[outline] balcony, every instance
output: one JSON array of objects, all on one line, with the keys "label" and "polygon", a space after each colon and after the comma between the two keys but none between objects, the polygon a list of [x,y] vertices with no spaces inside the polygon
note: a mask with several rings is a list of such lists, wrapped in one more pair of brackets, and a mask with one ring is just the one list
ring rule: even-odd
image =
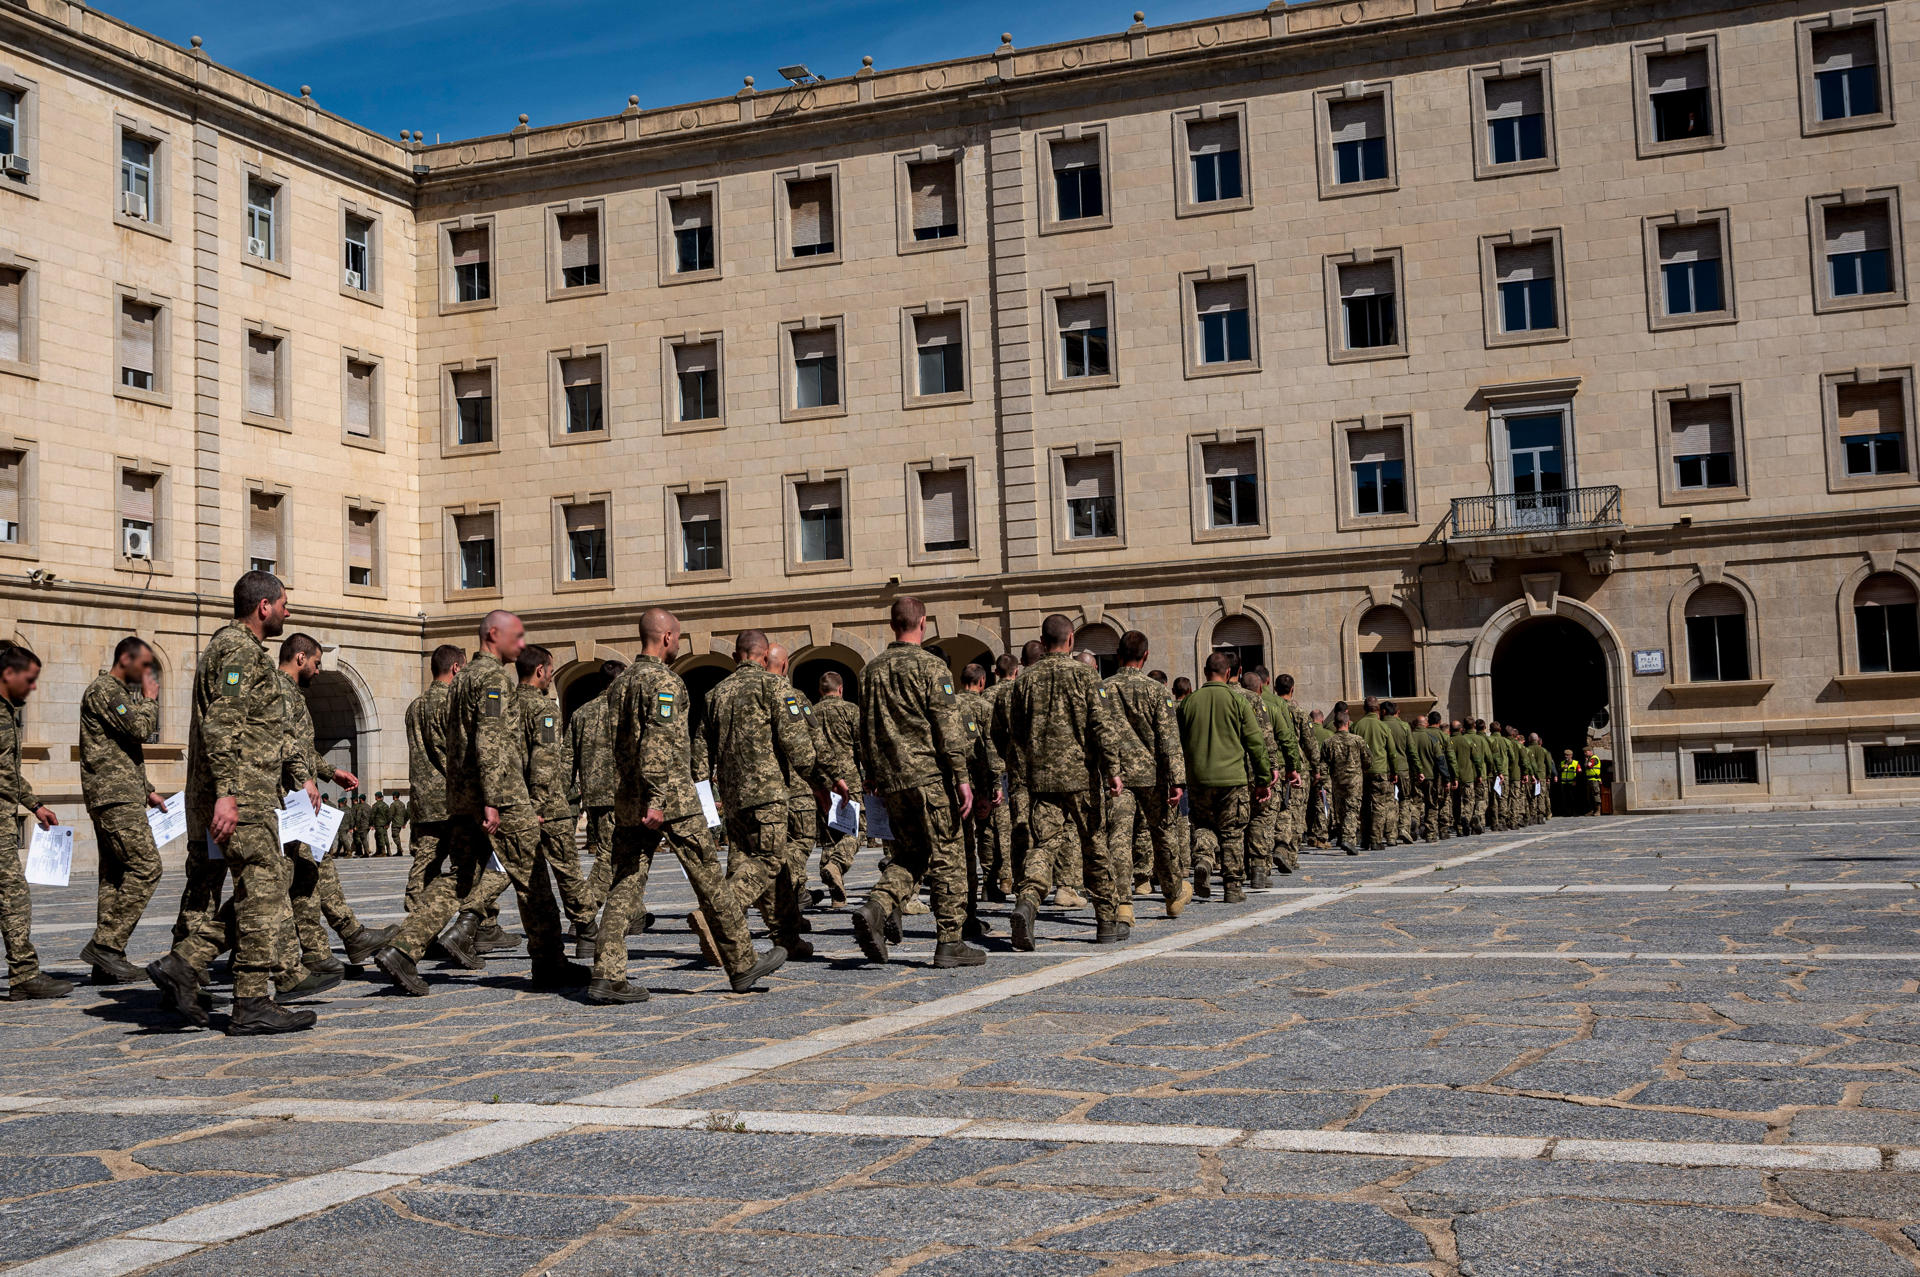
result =
[{"label": "balcony", "polygon": [[1453,499],[1448,522],[1449,539],[1535,536],[1618,528],[1622,525],[1620,489],[1616,484],[1531,494],[1501,494]]}]

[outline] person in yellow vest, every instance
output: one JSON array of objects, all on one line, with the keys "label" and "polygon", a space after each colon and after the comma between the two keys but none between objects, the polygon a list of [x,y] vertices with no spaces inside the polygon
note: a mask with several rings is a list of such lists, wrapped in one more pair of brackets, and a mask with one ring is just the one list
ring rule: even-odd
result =
[{"label": "person in yellow vest", "polygon": [[1600,815],[1601,809],[1602,781],[1602,762],[1590,746],[1586,751],[1582,770],[1586,784],[1586,816]]},{"label": "person in yellow vest", "polygon": [[1567,815],[1577,815],[1579,808],[1577,799],[1582,769],[1580,761],[1574,757],[1571,748],[1564,750],[1559,764],[1557,796],[1561,813]]}]

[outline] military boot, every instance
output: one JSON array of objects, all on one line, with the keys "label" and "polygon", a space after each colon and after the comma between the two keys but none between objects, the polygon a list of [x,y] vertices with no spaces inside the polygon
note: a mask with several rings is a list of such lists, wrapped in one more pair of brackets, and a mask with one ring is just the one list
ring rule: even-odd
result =
[{"label": "military boot", "polygon": [[460,911],[438,937],[439,944],[460,966],[472,970],[484,969],[485,959],[477,941],[482,922],[481,914],[468,910]]},{"label": "military boot", "polygon": [[597,956],[597,942],[599,927],[597,920],[590,920],[585,923],[577,924],[574,929],[575,951],[574,956],[577,961],[583,964],[592,964]]},{"label": "military boot", "polygon": [[895,944],[902,943],[903,939],[902,921],[903,909],[897,908],[889,913],[885,920],[885,935],[888,942]]},{"label": "military boot", "polygon": [[[10,1001],[45,1000],[65,998],[71,994],[74,986],[67,981],[51,976],[43,972],[25,980],[10,981],[8,997]],[[203,1013],[199,1023],[204,1024],[205,1020]]]},{"label": "military boot", "polygon": [[589,983],[583,996],[585,1001],[596,1004],[607,1005],[639,1003],[648,1001],[650,995],[646,989],[633,986],[623,979],[618,981],[599,978],[594,978]]},{"label": "military boot", "polygon": [[537,958],[533,960],[530,979],[533,987],[539,990],[553,990],[582,987],[588,985],[592,978],[592,969],[567,960],[563,957],[556,956],[551,958]]},{"label": "military boot", "polygon": [[302,955],[301,965],[310,973],[338,976],[344,972],[344,963],[330,951]]},{"label": "military boot", "polygon": [[833,904],[837,906],[844,906],[847,902],[843,875],[838,867],[830,863],[821,865],[820,875],[827,888]]},{"label": "military boot", "polygon": [[968,915],[963,921],[963,939],[977,940],[993,934],[993,929],[987,920],[976,915]]},{"label": "military boot", "polygon": [[1130,937],[1130,925],[1117,919],[1110,923],[1098,923],[1094,944],[1103,945],[1124,943]]},{"label": "military boot", "polygon": [[298,983],[276,994],[272,1001],[283,1005],[321,994],[339,985],[343,975],[337,970],[329,974],[309,969],[309,973]]},{"label": "military boot", "polygon": [[1358,855],[1359,851],[1348,840],[1343,838],[1336,843],[1338,848],[1350,856]]},{"label": "military boot", "polygon": [[1193,899],[1194,891],[1192,885],[1181,880],[1175,892],[1167,901],[1165,907],[1165,914],[1169,919],[1179,917],[1188,903]]},{"label": "military boot", "polygon": [[346,964],[355,967],[364,967],[375,951],[389,943],[398,930],[397,924],[374,931],[357,924],[350,933],[342,933],[340,938],[346,950]]},{"label": "military boot", "polygon": [[983,965],[986,960],[986,951],[961,942],[939,942],[936,947],[933,966],[942,969]]},{"label": "military boot", "polygon": [[1030,952],[1034,950],[1034,929],[1037,910],[1033,904],[1023,900],[1014,907],[1009,916],[1012,948],[1019,951]]},{"label": "military boot", "polygon": [[888,956],[889,926],[890,919],[877,897],[870,895],[852,915],[852,929],[856,942],[867,959],[874,962],[885,962]]},{"label": "military boot", "polygon": [[638,914],[631,915],[627,927],[628,936],[643,934],[654,926],[656,921],[656,914],[644,911]]},{"label": "military boot", "polygon": [[1118,906],[1117,915],[1120,922],[1130,927],[1135,920],[1134,908],[1130,901]]},{"label": "military boot", "polygon": [[[162,1009],[179,1016],[198,1027],[207,1027],[209,1020],[205,1008],[201,1005],[200,985],[194,968],[176,954],[170,953],[146,967],[148,977],[160,991]],[[22,985],[17,983],[12,986],[10,997],[20,1000]]]},{"label": "military boot", "polygon": [[480,926],[475,936],[476,953],[483,955],[488,952],[513,950],[518,948],[521,941],[520,937],[501,928],[497,920]]},{"label": "military boot", "polygon": [[289,1011],[277,1005],[271,998],[236,998],[225,1031],[228,1036],[247,1036],[279,1034],[310,1029],[315,1025],[317,1017],[311,1010]]},{"label": "military boot", "polygon": [[1205,864],[1194,865],[1192,893],[1195,898],[1202,899],[1211,899],[1212,893],[1210,883],[1210,870]]},{"label": "military boot", "polygon": [[782,966],[786,960],[787,955],[784,949],[776,945],[760,955],[754,966],[730,977],[731,989],[737,993],[747,993],[761,980]]},{"label": "military boot", "polygon": [[419,974],[412,958],[404,952],[390,946],[381,948],[372,955],[373,964],[409,996],[422,997],[429,995],[429,987]]},{"label": "military boot", "polygon": [[1246,897],[1244,889],[1239,884],[1225,884],[1223,892],[1223,899],[1224,903],[1232,904],[1245,902]]},{"label": "military boot", "polygon": [[124,956],[105,949],[90,940],[80,951],[79,958],[92,967],[91,979],[93,984],[112,985],[138,982],[143,974],[140,968],[127,961]]}]

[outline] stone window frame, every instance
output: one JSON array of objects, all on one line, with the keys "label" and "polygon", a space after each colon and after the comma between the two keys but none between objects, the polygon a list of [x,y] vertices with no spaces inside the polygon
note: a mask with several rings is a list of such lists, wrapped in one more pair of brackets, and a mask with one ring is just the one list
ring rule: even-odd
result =
[{"label": "stone window frame", "polygon": [[[1048,461],[1050,488],[1049,515],[1053,553],[1068,554],[1126,549],[1127,543],[1127,503],[1125,495],[1125,463],[1123,443],[1117,439],[1050,446],[1048,450]],[[1073,538],[1068,535],[1064,462],[1069,457],[1089,457],[1109,454],[1112,458],[1115,505],[1115,536],[1100,538]]]},{"label": "stone window frame", "polygon": [[[1193,544],[1264,539],[1270,535],[1272,504],[1269,488],[1270,470],[1265,448],[1265,431],[1260,428],[1245,429],[1225,425],[1215,430],[1195,432],[1187,436],[1191,530]],[[1258,497],[1258,520],[1252,525],[1217,528],[1208,527],[1211,498],[1206,481],[1205,446],[1251,444],[1256,462],[1255,480]]]},{"label": "stone window frame", "polygon": [[1920,789],[1920,779],[1896,777],[1871,779],[1866,776],[1865,748],[1877,746],[1903,747],[1913,743],[1913,736],[1899,731],[1884,731],[1876,733],[1870,738],[1855,736],[1847,741],[1849,792],[1877,794],[1886,793],[1910,793]]},{"label": "stone window frame", "polygon": [[[1358,248],[1345,253],[1328,255],[1324,259],[1327,352],[1330,364],[1356,363],[1385,359],[1409,357],[1408,312],[1405,287],[1404,251],[1397,248]],[[1340,268],[1349,265],[1369,265],[1384,258],[1392,263],[1395,282],[1395,309],[1396,331],[1399,341],[1394,345],[1351,350],[1344,348],[1345,333],[1344,312],[1340,287]]]},{"label": "stone window frame", "polygon": [[[242,157],[239,162],[239,212],[241,223],[236,239],[242,264],[286,278],[291,279],[292,176],[266,162]],[[272,255],[258,257],[246,250],[245,218],[250,205],[248,188],[253,179],[273,187],[271,212],[273,224]]]},{"label": "stone window frame", "polygon": [[[112,219],[117,225],[165,240],[172,240],[173,202],[171,184],[174,146],[170,130],[150,119],[115,110],[113,116],[112,141],[109,170],[112,174]],[[129,135],[152,143],[154,148],[147,219],[139,219],[124,213],[121,203],[120,170],[123,141]]]},{"label": "stone window frame", "polygon": [[[1707,744],[1677,743],[1676,748],[1678,763],[1676,773],[1678,799],[1683,802],[1719,802],[1723,794],[1747,796],[1770,796],[1771,792],[1770,742],[1765,736],[1755,736],[1750,739],[1733,742],[1723,741]],[[1756,756],[1757,781],[1753,784],[1701,786],[1694,778],[1695,756],[1752,751]]]},{"label": "stone window frame", "polygon": [[[1254,207],[1254,199],[1247,101],[1239,100],[1228,102],[1211,102],[1171,112],[1172,150],[1175,167],[1174,181],[1176,218],[1194,217],[1246,210]],[[1235,121],[1238,133],[1242,194],[1235,198],[1196,203],[1193,197],[1193,176],[1188,131],[1192,123],[1211,123],[1229,117]]]},{"label": "stone window frame", "polygon": [[[1839,673],[1842,677],[1884,679],[1889,676],[1887,672],[1864,673],[1861,669],[1859,638],[1856,610],[1859,590],[1869,578],[1879,575],[1893,575],[1904,580],[1920,595],[1920,571],[1896,555],[1870,552],[1839,581],[1834,602],[1837,608]],[[1891,677],[1896,680],[1910,680],[1913,676],[1909,671],[1893,671]]]},{"label": "stone window frame", "polygon": [[[173,483],[170,463],[149,457],[117,455],[112,458],[110,480],[111,539],[115,570],[141,577],[174,575],[171,559],[175,530],[172,514]],[[129,471],[157,479],[154,491],[154,556],[150,559],[133,559],[121,553],[119,499],[124,474]]]},{"label": "stone window frame", "polygon": [[[937,454],[931,458],[908,462],[905,467],[905,487],[907,502],[907,557],[910,565],[927,565],[980,561],[980,523],[977,498],[977,471],[972,457],[956,458]],[[923,499],[921,488],[921,475],[929,473],[963,472],[967,501],[969,545],[961,550],[929,551],[925,549]]]},{"label": "stone window frame", "polygon": [[[665,510],[666,580],[669,585],[688,585],[729,581],[732,577],[733,553],[730,524],[729,485],[725,480],[708,481],[690,480],[664,488]],[[683,533],[679,502],[681,497],[701,496],[717,493],[720,515],[719,519],[722,557],[722,566],[718,569],[690,571],[685,568]]]},{"label": "stone window frame", "polygon": [[[1640,42],[1630,46],[1634,131],[1637,158],[1646,159],[1690,152],[1721,149],[1726,146],[1726,122],[1722,96],[1722,76],[1717,35],[1710,32],[1691,34],[1673,33],[1659,40]],[[1650,57],[1705,51],[1708,70],[1709,108],[1712,114],[1712,131],[1708,136],[1664,142],[1654,140],[1647,66]]]},{"label": "stone window frame", "polygon": [[[243,336],[245,343],[239,370],[241,381],[239,400],[241,421],[245,424],[284,433],[291,433],[294,423],[291,395],[292,337],[290,332],[265,320],[248,319],[243,322]],[[271,415],[256,413],[247,408],[246,388],[248,356],[255,336],[276,342],[275,359],[275,412]]]},{"label": "stone window frame", "polygon": [[[1831,493],[1866,491],[1920,486],[1920,437],[1916,437],[1915,369],[1912,365],[1901,366],[1865,367],[1821,374],[1821,410],[1827,473],[1827,490]],[[1844,385],[1873,384],[1893,379],[1901,383],[1906,445],[1904,450],[1906,469],[1899,475],[1848,477],[1845,472],[1845,459],[1838,431],[1838,387]]]},{"label": "stone window frame", "polygon": [[[972,329],[969,303],[964,299],[951,302],[932,298],[924,303],[901,308],[903,409],[917,409],[973,402],[975,381],[972,354]],[[929,395],[919,393],[917,331],[915,321],[920,318],[944,317],[958,313],[964,382],[963,390]]]},{"label": "stone window frame", "polygon": [[[945,147],[929,144],[915,150],[895,153],[896,226],[897,250],[900,255],[943,251],[967,247],[969,238],[969,219],[966,204],[967,150],[965,146]],[[915,239],[913,232],[913,215],[910,165],[949,160],[954,164],[957,232],[953,237],[923,241]]]},{"label": "stone window frame", "polygon": [[0,451],[17,453],[21,455],[18,504],[18,530],[16,540],[11,543],[0,542],[0,559],[38,561],[41,556],[38,489],[40,444],[36,438],[0,431]]},{"label": "stone window frame", "polygon": [[[346,446],[384,453],[387,449],[385,398],[386,388],[386,369],[383,357],[365,349],[342,347],[340,359],[341,411],[341,442]],[[369,436],[352,435],[347,426],[345,406],[350,393],[352,363],[369,364],[373,369],[369,390]]]},{"label": "stone window frame", "polygon": [[[659,253],[658,284],[668,286],[717,280],[723,277],[725,261],[721,206],[721,181],[715,179],[703,181],[685,181],[675,186],[659,188],[656,198],[656,214]],[[708,270],[679,273],[674,270],[677,255],[672,212],[672,200],[696,198],[702,195],[709,197],[713,213],[714,266]]]},{"label": "stone window frame", "polygon": [[[846,353],[846,318],[844,314],[829,315],[807,315],[800,319],[780,322],[777,329],[777,353],[780,383],[780,421],[797,422],[842,417],[848,415],[849,375]],[[791,340],[796,333],[831,330],[835,335],[837,390],[838,403],[811,408],[797,407],[797,366]]]},{"label": "stone window frame", "polygon": [[[840,163],[836,162],[807,163],[775,172],[772,176],[773,209],[776,237],[775,270],[792,270],[840,264],[846,260],[845,219]],[[825,178],[830,182],[834,249],[831,253],[800,257],[794,256],[788,187],[793,183],[813,181]],[[718,237],[716,233],[716,262],[718,262]],[[718,202],[716,197],[716,220],[718,216]]]},{"label": "stone window frame", "polygon": [[[1820,314],[1903,306],[1908,305],[1908,281],[1905,263],[1900,187],[1893,185],[1873,188],[1850,187],[1837,192],[1808,197],[1808,237],[1811,260],[1814,312]],[[1889,293],[1840,298],[1833,297],[1825,249],[1825,212],[1830,208],[1883,202],[1886,206],[1889,237],[1889,267],[1894,287]]]},{"label": "stone window frame", "polygon": [[[501,450],[502,427],[500,362],[497,357],[489,356],[444,363],[440,366],[438,380],[441,402],[440,457],[445,458],[496,453]],[[458,413],[454,382],[454,373],[487,371],[492,383],[492,439],[482,443],[458,444]]]},{"label": "stone window frame", "polygon": [[[555,594],[606,592],[615,589],[617,571],[613,530],[614,508],[613,492],[609,489],[551,496],[552,588]],[[604,578],[573,580],[568,575],[570,551],[565,518],[567,509],[596,505],[601,505],[604,523],[607,573]]]},{"label": "stone window frame", "polygon": [[[115,397],[166,408],[172,408],[172,364],[173,346],[171,332],[174,308],[170,298],[127,284],[117,284],[112,292],[113,304],[111,319],[115,333],[114,358],[110,370]],[[123,385],[120,379],[119,324],[124,304],[129,301],[156,309],[154,325],[154,388],[150,390]]]},{"label": "stone window frame", "polygon": [[277,521],[274,575],[289,588],[293,587],[295,532],[292,488],[286,484],[255,477],[247,477],[243,479],[241,532],[243,564],[252,558],[246,547],[251,530],[251,512],[253,497],[258,496],[275,498]]},{"label": "stone window frame", "polygon": [[[26,160],[30,171],[23,177],[0,175],[0,191],[8,191],[33,199],[40,198],[40,159],[39,100],[41,92],[39,80],[24,74],[13,64],[0,60],[0,88],[15,94],[17,99],[15,129],[17,154]],[[116,151],[116,188],[117,192],[117,155]]]},{"label": "stone window frame", "polygon": [[[1887,11],[1884,6],[1847,10],[1839,10],[1796,20],[1795,35],[1802,135],[1809,137],[1859,130],[1889,127],[1895,124],[1894,102]],[[1872,27],[1878,59],[1878,87],[1881,110],[1874,114],[1827,121],[1819,119],[1813,47],[1813,36],[1823,31],[1852,29],[1859,26]]]},{"label": "stone window frame", "polygon": [[[844,468],[811,470],[782,475],[782,503],[786,548],[785,574],[792,576],[852,571],[854,563],[856,521],[852,516],[850,471]],[[798,503],[798,489],[802,484],[835,483],[840,487],[842,523],[842,555],[837,559],[805,562],[801,558],[801,533]]]},{"label": "stone window frame", "polygon": [[[388,593],[386,563],[386,535],[387,515],[386,502],[359,496],[347,496],[342,499],[342,591],[349,597],[386,598]],[[373,542],[371,567],[373,579],[372,585],[356,585],[349,580],[351,564],[350,546],[352,517],[356,511],[373,514],[372,529]]]},{"label": "stone window frame", "polygon": [[[1046,347],[1044,361],[1045,387],[1048,393],[1064,393],[1118,387],[1121,369],[1116,323],[1117,313],[1115,284],[1111,281],[1097,283],[1077,283],[1045,290],[1043,294],[1043,324]],[[1106,310],[1109,372],[1103,376],[1068,379],[1064,376],[1058,303],[1067,298],[1078,299],[1095,295],[1103,297]]]},{"label": "stone window frame", "polygon": [[[498,309],[501,288],[498,223],[494,214],[469,214],[437,222],[435,230],[437,245],[437,291],[438,313],[444,316]],[[452,233],[484,229],[488,236],[489,297],[462,303],[454,299],[456,286],[451,239]]]},{"label": "stone window frame", "polygon": [[[1736,323],[1739,319],[1732,244],[1730,208],[1680,209],[1668,214],[1644,217],[1642,221],[1644,264],[1650,332]],[[1666,229],[1693,227],[1708,222],[1716,222],[1720,245],[1722,307],[1718,311],[1676,315],[1665,314],[1665,291],[1659,233]]]},{"label": "stone window frame", "polygon": [[[1693,383],[1680,387],[1656,389],[1653,394],[1656,453],[1659,470],[1659,502],[1662,506],[1709,504],[1749,500],[1751,492],[1745,431],[1742,386],[1737,382],[1725,383]],[[1732,486],[1698,489],[1682,489],[1675,474],[1672,442],[1671,407],[1676,402],[1699,402],[1723,397],[1729,400],[1737,481]]]},{"label": "stone window frame", "polygon": [[[1035,185],[1039,195],[1038,233],[1042,235],[1065,234],[1091,230],[1110,229],[1113,225],[1113,207],[1112,156],[1108,126],[1104,123],[1072,123],[1053,128],[1036,131],[1034,135],[1036,174]],[[1063,221],[1058,218],[1058,197],[1053,177],[1052,150],[1055,143],[1094,140],[1098,151],[1101,179],[1102,211],[1100,215]]]},{"label": "stone window frame", "polygon": [[[543,217],[543,234],[546,267],[545,300],[551,302],[605,295],[609,290],[609,220],[605,198],[572,198],[561,203],[547,205]],[[559,231],[559,218],[592,215],[597,220],[599,282],[572,288],[563,285]]]},{"label": "stone window frame", "polygon": [[[474,501],[443,507],[442,517],[442,590],[443,602],[495,599],[503,596],[505,559],[502,543],[502,515],[499,501]],[[492,519],[493,531],[495,582],[491,587],[467,589],[456,585],[460,578],[460,559],[457,521],[458,517],[486,517]]]},{"label": "stone window frame", "polygon": [[[1472,118],[1472,147],[1474,175],[1477,180],[1488,180],[1522,174],[1555,171],[1559,168],[1557,142],[1557,115],[1554,96],[1552,58],[1544,56],[1511,59],[1469,68],[1470,111]],[[1536,75],[1541,81],[1545,154],[1541,159],[1497,163],[1492,159],[1484,88],[1488,82],[1522,78]]]},{"label": "stone window frame", "polygon": [[[612,437],[612,396],[610,347],[605,343],[575,345],[549,350],[545,358],[549,391],[548,398],[549,444],[556,447],[605,442]],[[563,372],[564,360],[597,359],[599,363],[601,402],[601,426],[598,430],[570,433],[566,430],[566,402]],[[495,436],[499,436],[496,388]]]},{"label": "stone window frame", "polygon": [[[375,306],[384,306],[385,259],[384,246],[384,218],[381,211],[373,206],[343,197],[338,202],[337,241],[341,248],[341,260],[336,264],[340,272],[339,291],[342,296],[351,297]],[[367,278],[362,282],[370,286],[356,289],[347,284],[345,275],[344,248],[349,216],[369,221]]]},{"label": "stone window frame", "polygon": [[[1392,78],[1369,81],[1356,80],[1315,90],[1313,94],[1316,164],[1320,199],[1324,200],[1395,191],[1400,186]],[[1337,182],[1337,164],[1332,137],[1331,107],[1334,102],[1359,101],[1376,97],[1381,100],[1387,169],[1385,178],[1343,184]]]},{"label": "stone window frame", "polygon": [[[1521,228],[1479,237],[1479,253],[1485,344],[1488,349],[1567,342],[1570,335],[1562,228]],[[1548,245],[1553,261],[1556,326],[1548,329],[1533,329],[1512,333],[1501,331],[1502,301],[1499,292],[1497,262],[1499,249],[1532,247],[1544,243]]]},{"label": "stone window frame", "polygon": [[[1697,565],[1694,572],[1670,597],[1667,610],[1668,648],[1675,658],[1667,674],[1669,684],[1723,690],[1768,681],[1762,666],[1763,649],[1758,599],[1746,581],[1728,574],[1716,565]],[[1717,586],[1727,587],[1741,599],[1745,624],[1748,673],[1747,680],[1718,680],[1695,682],[1691,675],[1691,658],[1687,632],[1687,606],[1698,592]]]},{"label": "stone window frame", "polygon": [[[1336,484],[1336,530],[1346,532],[1418,526],[1420,520],[1416,457],[1416,416],[1412,411],[1335,419],[1332,424],[1332,443]],[[1356,433],[1377,431],[1398,428],[1402,437],[1403,486],[1408,508],[1404,513],[1357,514],[1352,477],[1351,436]]]},{"label": "stone window frame", "polygon": [[[727,360],[724,330],[682,332],[661,338],[662,431],[667,435],[719,430],[727,428]],[[679,378],[676,351],[684,347],[710,343],[715,346],[717,367],[716,374],[720,412],[718,417],[687,421],[680,419]]]},{"label": "stone window frame", "polygon": [[[1180,275],[1180,293],[1182,340],[1185,378],[1189,380],[1260,372],[1262,365],[1257,269],[1253,263],[1230,265],[1213,264],[1203,269],[1184,272]],[[1210,364],[1201,362],[1201,344],[1195,287],[1202,283],[1228,282],[1237,279],[1244,280],[1248,315],[1250,359]],[[1109,351],[1111,356],[1111,325]]]},{"label": "stone window frame", "polygon": [[[38,347],[40,262],[36,259],[16,254],[0,247],[0,269],[20,273],[19,324],[19,360],[0,359],[0,374],[36,379],[39,375],[39,354]],[[117,334],[119,316],[117,307],[114,316],[114,326]]]}]

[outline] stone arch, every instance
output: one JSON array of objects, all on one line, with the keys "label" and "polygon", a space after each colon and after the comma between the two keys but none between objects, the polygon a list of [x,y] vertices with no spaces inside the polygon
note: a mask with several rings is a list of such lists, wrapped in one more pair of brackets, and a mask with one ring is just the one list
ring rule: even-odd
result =
[{"label": "stone arch", "polygon": [[1194,671],[1192,676],[1197,686],[1203,681],[1205,660],[1214,649],[1214,636],[1221,624],[1235,617],[1246,617],[1260,632],[1264,658],[1275,651],[1275,628],[1270,618],[1258,606],[1242,602],[1231,612],[1218,605],[1201,617],[1194,639]]},{"label": "stone arch", "polygon": [[1872,576],[1886,574],[1902,578],[1920,595],[1920,572],[1889,554],[1874,554],[1850,571],[1842,581],[1836,600],[1841,673],[1850,675],[1860,673],[1858,633],[1854,607],[1858,589]]},{"label": "stone arch", "polygon": [[[190,681],[163,642],[156,637],[142,636],[154,656],[154,674],[159,683],[159,720],[155,742],[184,742],[186,737],[185,720],[180,713],[180,707],[189,703],[187,689]],[[101,669],[111,669],[113,644],[105,649]],[[169,734],[169,727],[179,728],[176,734]]]},{"label": "stone arch", "polygon": [[316,751],[335,766],[353,772],[370,798],[373,793],[406,784],[406,777],[395,779],[382,774],[378,727],[370,690],[351,664],[336,659],[333,668],[319,670],[304,692],[313,721]]},{"label": "stone arch", "polygon": [[1097,622],[1076,628],[1073,646],[1073,652],[1088,651],[1094,655],[1098,672],[1103,679],[1112,675],[1118,668],[1118,648],[1122,632],[1106,621]]},{"label": "stone arch", "polygon": [[847,649],[859,658],[859,668],[872,661],[878,652],[874,645],[857,632],[851,629],[834,625],[829,634],[829,645],[835,645]]},{"label": "stone arch", "polygon": [[1628,685],[1630,669],[1626,648],[1613,626],[1597,609],[1556,591],[1550,608],[1537,608],[1526,595],[1493,612],[1473,640],[1468,654],[1467,669],[1471,712],[1478,718],[1494,719],[1492,668],[1494,655],[1506,633],[1527,621],[1546,616],[1556,616],[1573,621],[1589,632],[1598,644],[1607,665],[1611,752],[1621,807],[1628,807],[1634,760],[1630,749],[1632,708]]},{"label": "stone arch", "polygon": [[687,686],[689,701],[686,720],[690,731],[696,730],[703,719],[706,697],[713,687],[734,669],[736,663],[730,657],[712,653],[687,654],[670,665]]},{"label": "stone arch", "polygon": [[954,634],[947,634],[945,624],[939,625],[936,640],[944,642],[950,639],[967,638],[978,642],[989,658],[989,662],[1004,650],[1005,639],[1003,634],[975,621],[964,618],[954,620]]},{"label": "stone arch", "polygon": [[574,660],[555,672],[551,692],[562,709],[563,720],[569,720],[575,710],[600,694],[613,680],[602,672],[603,659]]},{"label": "stone arch", "polygon": [[958,687],[958,681],[968,664],[978,663],[991,668],[992,660],[992,648],[972,635],[962,633],[951,636],[943,636],[927,642],[927,648],[934,651],[946,661]]},{"label": "stone arch", "polygon": [[1362,674],[1360,625],[1368,613],[1378,608],[1394,608],[1404,615],[1410,629],[1414,664],[1415,699],[1430,698],[1431,681],[1428,667],[1427,630],[1423,613],[1411,600],[1396,596],[1391,588],[1376,585],[1365,587],[1345,615],[1338,637],[1343,698],[1358,706],[1363,698],[1364,680]]},{"label": "stone arch", "polygon": [[1709,566],[1696,566],[1692,575],[1672,592],[1668,606],[1668,651],[1672,654],[1668,677],[1674,683],[1691,682],[1689,649],[1687,644],[1686,619],[1688,604],[1700,591],[1725,586],[1740,598],[1746,620],[1749,679],[1763,680],[1763,647],[1760,636],[1761,618],[1756,596],[1748,582],[1740,577]]},{"label": "stone arch", "polygon": [[831,670],[840,674],[844,682],[843,695],[850,701],[858,703],[858,679],[868,661],[861,654],[835,641],[824,644],[806,646],[791,654],[789,664],[789,679],[800,692],[811,700],[819,698],[818,683],[820,674]]}]

